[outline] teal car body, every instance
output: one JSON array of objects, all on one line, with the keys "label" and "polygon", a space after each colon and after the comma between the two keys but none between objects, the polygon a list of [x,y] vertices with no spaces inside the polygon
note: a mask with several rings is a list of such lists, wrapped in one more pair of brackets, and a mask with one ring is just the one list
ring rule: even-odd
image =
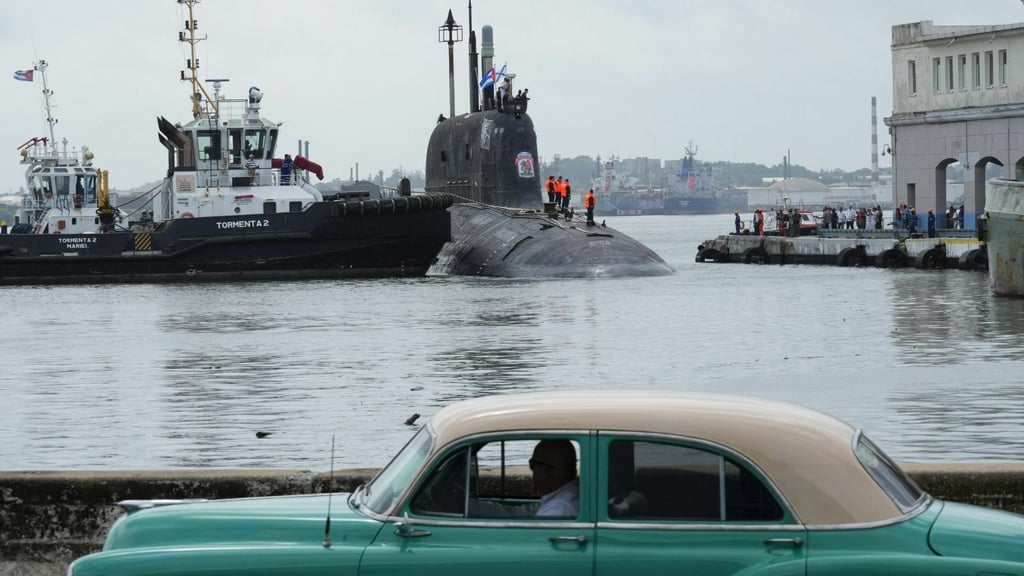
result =
[{"label": "teal car body", "polygon": [[[375,576],[405,573],[459,575],[549,574],[614,576],[639,574],[750,575],[1024,575],[1024,516],[934,499],[922,491],[860,431],[830,416],[795,405],[743,397],[701,394],[590,392],[497,396],[456,403],[438,412],[371,482],[351,493],[190,502],[132,510],[113,524],[102,551],[78,559],[68,568],[68,576],[166,575],[196,576],[213,574]],[[536,516],[540,496],[530,484],[531,447],[549,440],[569,440],[577,456],[578,510],[568,517]]]}]

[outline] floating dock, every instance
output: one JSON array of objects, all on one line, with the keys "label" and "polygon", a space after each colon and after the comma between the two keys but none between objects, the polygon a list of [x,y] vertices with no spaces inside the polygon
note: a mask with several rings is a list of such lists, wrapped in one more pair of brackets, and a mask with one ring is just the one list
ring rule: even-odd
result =
[{"label": "floating dock", "polygon": [[936,237],[907,236],[905,231],[857,230],[819,230],[817,234],[794,237],[743,233],[722,235],[698,245],[696,261],[759,264],[802,264],[889,268],[912,267],[924,269],[942,269],[949,268],[984,271],[988,269],[988,258],[985,244],[977,238],[973,230],[944,230]]}]

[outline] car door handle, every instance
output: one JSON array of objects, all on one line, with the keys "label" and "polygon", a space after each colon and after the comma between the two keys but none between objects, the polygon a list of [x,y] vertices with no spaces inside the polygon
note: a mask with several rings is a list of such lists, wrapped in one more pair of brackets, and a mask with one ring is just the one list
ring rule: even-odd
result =
[{"label": "car door handle", "polygon": [[575,542],[581,545],[587,544],[587,538],[583,535],[576,535],[574,536],[553,536],[549,537],[549,541],[553,543],[566,542]]},{"label": "car door handle", "polygon": [[798,547],[802,546],[803,542],[802,538],[796,537],[798,538],[773,538],[764,540],[764,544],[768,545],[785,544],[789,544],[794,547]]}]

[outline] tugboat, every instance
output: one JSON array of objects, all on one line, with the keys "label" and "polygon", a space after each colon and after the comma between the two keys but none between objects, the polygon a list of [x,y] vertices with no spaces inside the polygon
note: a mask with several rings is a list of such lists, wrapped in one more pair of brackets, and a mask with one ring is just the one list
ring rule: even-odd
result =
[{"label": "tugboat", "polygon": [[35,65],[42,75],[50,136],[30,139],[19,148],[26,171],[27,189],[21,211],[10,234],[0,235],[0,285],[15,284],[206,281],[291,278],[423,276],[444,244],[451,239],[450,196],[443,194],[412,195],[407,185],[389,197],[355,201],[323,196],[308,180],[311,173],[323,179],[322,167],[301,155],[276,157],[279,125],[260,116],[262,91],[251,86],[246,99],[228,99],[219,92],[227,79],[214,79],[212,99],[199,79],[193,9],[196,0],[177,0],[188,7],[189,18],[178,40],[191,46],[191,57],[179,78],[190,83],[193,119],[182,126],[158,117],[159,139],[167,150],[168,168],[162,184],[139,203],[152,208],[128,212],[126,206],[115,206],[107,187],[107,171],[95,169],[91,151],[56,147],[49,94],[45,79],[46,61]]}]

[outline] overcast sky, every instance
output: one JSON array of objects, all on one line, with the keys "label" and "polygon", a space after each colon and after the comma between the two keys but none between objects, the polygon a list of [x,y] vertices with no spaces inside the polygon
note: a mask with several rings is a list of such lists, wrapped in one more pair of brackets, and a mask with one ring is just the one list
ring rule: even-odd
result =
[{"label": "overcast sky", "polygon": [[[814,169],[856,169],[870,166],[870,98],[877,95],[880,143],[888,140],[882,118],[891,113],[891,25],[928,19],[940,25],[989,25],[1024,21],[1021,0],[842,0],[706,1],[668,0],[476,0],[472,25],[494,27],[496,59],[517,75],[516,88],[529,88],[540,156],[546,161],[554,154],[679,159],[688,140],[698,144],[700,159],[777,164],[789,149],[793,162]],[[324,165],[326,179],[347,178],[358,161],[362,178],[384,169],[423,170],[427,139],[439,113],[449,113],[447,46],[438,42],[438,30],[450,7],[458,23],[468,28],[467,3],[432,0],[205,0],[196,7],[200,33],[209,36],[200,46],[200,77],[230,77],[228,95],[242,98],[253,84],[263,89],[263,116],[284,125],[278,155],[294,150],[298,139],[310,140],[311,157]],[[176,37],[186,16],[174,0],[36,0],[5,3],[0,33],[0,52],[7,81],[0,82],[1,128],[0,194],[24,184],[16,149],[25,139],[46,134],[40,84],[15,81],[12,73],[45,58],[58,119],[57,138],[92,148],[99,166],[110,171],[112,187],[127,188],[161,178],[167,157],[157,139],[156,116],[184,122],[191,119],[187,85],[177,80],[187,55]],[[468,110],[467,39],[456,46],[456,112]]]}]

